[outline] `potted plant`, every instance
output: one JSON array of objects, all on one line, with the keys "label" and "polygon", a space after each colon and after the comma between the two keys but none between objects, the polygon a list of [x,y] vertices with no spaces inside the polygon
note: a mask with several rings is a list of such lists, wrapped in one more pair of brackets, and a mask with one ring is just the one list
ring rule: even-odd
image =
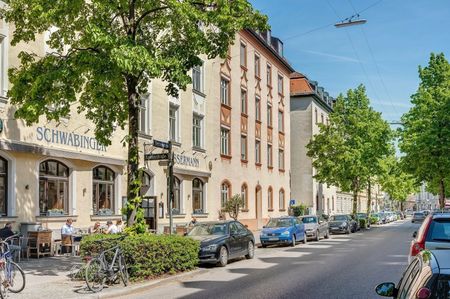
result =
[{"label": "potted plant", "polygon": [[47,211],[47,216],[63,216],[65,213],[63,209],[51,209]]},{"label": "potted plant", "polygon": [[113,215],[113,211],[111,209],[105,208],[101,208],[103,209],[99,209],[98,214],[98,215],[103,216],[108,216]]}]

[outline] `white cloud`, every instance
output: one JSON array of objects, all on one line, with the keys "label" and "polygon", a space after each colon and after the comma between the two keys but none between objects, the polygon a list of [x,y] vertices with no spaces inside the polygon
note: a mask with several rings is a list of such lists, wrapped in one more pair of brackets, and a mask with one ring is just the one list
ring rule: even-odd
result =
[{"label": "white cloud", "polygon": [[359,62],[357,59],[350,57],[332,54],[330,53],[316,51],[310,50],[302,50],[300,51],[315,55],[331,58],[335,60],[336,61],[346,62],[350,62],[359,63]]}]

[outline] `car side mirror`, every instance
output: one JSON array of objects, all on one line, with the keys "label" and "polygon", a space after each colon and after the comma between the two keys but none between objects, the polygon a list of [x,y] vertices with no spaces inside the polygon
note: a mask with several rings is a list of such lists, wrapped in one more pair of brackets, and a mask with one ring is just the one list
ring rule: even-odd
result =
[{"label": "car side mirror", "polygon": [[392,297],[396,296],[396,291],[395,284],[391,282],[385,282],[376,286],[375,290],[376,292],[379,296],[388,297]]},{"label": "car side mirror", "polygon": [[417,231],[415,231],[414,233],[413,231],[412,237],[415,238],[417,237]]},{"label": "car side mirror", "polygon": [[324,222],[321,220],[320,219],[318,223],[321,224]]},{"label": "car side mirror", "polygon": [[266,228],[266,226],[263,226],[263,228]]}]

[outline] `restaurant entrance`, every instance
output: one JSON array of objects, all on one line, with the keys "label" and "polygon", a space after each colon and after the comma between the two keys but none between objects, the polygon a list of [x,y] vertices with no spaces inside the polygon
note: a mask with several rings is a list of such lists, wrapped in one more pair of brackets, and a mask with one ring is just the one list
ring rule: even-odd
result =
[{"label": "restaurant entrance", "polygon": [[156,196],[144,196],[142,199],[142,206],[144,214],[144,218],[149,230],[153,231],[157,229],[157,217],[156,212],[157,214],[156,205]]}]

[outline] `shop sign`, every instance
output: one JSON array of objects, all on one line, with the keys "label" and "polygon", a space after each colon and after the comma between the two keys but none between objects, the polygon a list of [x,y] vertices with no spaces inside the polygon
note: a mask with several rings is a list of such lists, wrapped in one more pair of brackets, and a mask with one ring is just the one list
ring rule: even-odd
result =
[{"label": "shop sign", "polygon": [[78,148],[81,148],[106,152],[106,146],[100,144],[96,138],[80,134],[70,132],[66,132],[55,129],[51,129],[44,127],[36,127],[36,137],[38,141],[45,141],[49,143],[61,144]]},{"label": "shop sign", "polygon": [[194,167],[198,168],[199,166],[199,159],[192,157],[187,156],[179,154],[174,154],[175,164],[177,164]]}]

